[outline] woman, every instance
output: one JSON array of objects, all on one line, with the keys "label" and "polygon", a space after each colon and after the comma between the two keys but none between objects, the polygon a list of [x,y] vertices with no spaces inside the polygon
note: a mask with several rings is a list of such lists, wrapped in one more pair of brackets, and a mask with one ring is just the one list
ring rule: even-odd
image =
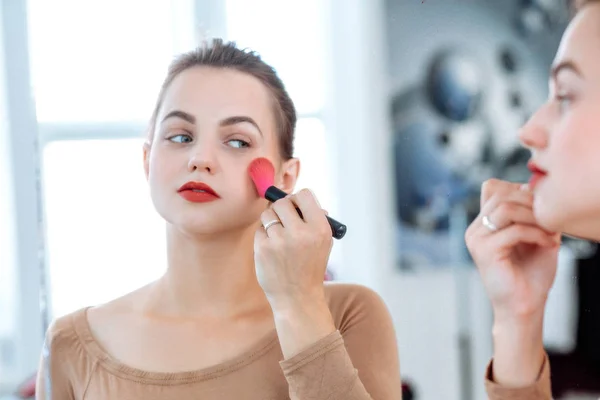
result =
[{"label": "woman", "polygon": [[542,337],[544,306],[555,276],[561,233],[598,241],[600,234],[600,112],[600,0],[589,0],[576,3],[577,13],[565,32],[554,63],[550,80],[550,100],[540,107],[523,128],[520,134],[520,141],[533,152],[530,165],[533,175],[528,186],[494,180],[485,183],[482,190],[480,215],[469,227],[465,236],[468,247],[479,269],[494,310],[493,340],[495,353],[487,371],[486,382],[489,399],[551,399],[549,362],[543,348]]},{"label": "woman", "polygon": [[[396,338],[390,316],[379,295],[359,285],[324,284],[323,279],[332,244],[331,232],[322,209],[310,191],[304,190],[272,204],[258,197],[246,169],[255,157],[268,157],[276,167],[276,185],[291,194],[299,174],[299,161],[293,157],[293,138],[296,115],[294,106],[275,72],[256,55],[219,40],[175,60],[164,83],[152,118],[148,140],[144,147],[144,167],[155,209],[167,222],[168,267],[162,278],[107,304],[77,311],[55,321],[48,330],[38,377],[38,398],[45,399],[302,399],[401,399],[401,388]],[[294,205],[301,209],[304,219],[300,219]]]}]

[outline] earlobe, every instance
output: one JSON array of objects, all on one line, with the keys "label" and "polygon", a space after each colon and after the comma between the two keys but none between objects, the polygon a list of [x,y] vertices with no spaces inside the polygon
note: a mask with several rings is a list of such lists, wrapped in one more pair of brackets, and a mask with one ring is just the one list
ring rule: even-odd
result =
[{"label": "earlobe", "polygon": [[277,186],[285,192],[289,194],[293,193],[299,175],[300,169],[300,162],[297,158],[293,158],[282,163],[281,173],[280,178]]}]

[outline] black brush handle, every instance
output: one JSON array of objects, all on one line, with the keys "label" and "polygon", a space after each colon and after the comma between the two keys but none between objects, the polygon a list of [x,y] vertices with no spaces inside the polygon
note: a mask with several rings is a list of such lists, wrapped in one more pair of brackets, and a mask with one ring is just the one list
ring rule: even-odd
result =
[{"label": "black brush handle", "polygon": [[[327,219],[332,231],[332,237],[336,239],[342,239],[345,235],[347,230],[347,226],[330,217],[326,216]],[[287,196],[287,193],[278,188],[274,186],[270,186],[265,193],[265,197],[268,201],[273,202],[278,200]],[[303,218],[301,211],[296,207],[296,209],[300,217]]]}]

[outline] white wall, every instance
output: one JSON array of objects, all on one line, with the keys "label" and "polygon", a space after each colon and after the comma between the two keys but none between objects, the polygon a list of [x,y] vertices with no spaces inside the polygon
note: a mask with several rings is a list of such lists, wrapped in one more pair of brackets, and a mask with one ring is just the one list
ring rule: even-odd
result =
[{"label": "white wall", "polygon": [[[15,331],[15,311],[13,306],[17,295],[14,286],[15,279],[16,253],[14,238],[15,231],[14,202],[12,196],[3,195],[11,192],[13,183],[12,174],[12,168],[9,149],[9,131],[5,72],[5,68],[0,68],[0,207],[0,314],[3,318],[0,318],[0,387],[10,379],[12,360],[9,348],[13,342]],[[0,29],[0,67],[4,66],[5,56],[2,31]]]},{"label": "white wall", "polygon": [[348,227],[348,233],[340,243],[343,255],[343,266],[340,279],[360,282],[377,290],[381,290],[385,279],[391,273],[393,256],[394,217],[392,211],[393,188],[392,181],[391,139],[386,96],[385,40],[383,26],[383,2],[379,0],[330,0],[329,17],[330,38],[329,51],[329,86],[328,108],[326,112],[327,123],[332,132],[332,155],[338,184],[337,188],[340,218]]}]

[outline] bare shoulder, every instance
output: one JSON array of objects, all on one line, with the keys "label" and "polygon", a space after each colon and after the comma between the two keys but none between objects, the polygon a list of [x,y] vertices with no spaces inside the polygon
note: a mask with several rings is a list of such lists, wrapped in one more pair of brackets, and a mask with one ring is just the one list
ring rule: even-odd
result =
[{"label": "bare shoulder", "polygon": [[383,299],[377,292],[370,288],[362,285],[348,283],[326,282],[324,286],[327,301],[336,325],[341,331],[356,323],[375,324],[390,320],[390,316],[389,311]]}]

